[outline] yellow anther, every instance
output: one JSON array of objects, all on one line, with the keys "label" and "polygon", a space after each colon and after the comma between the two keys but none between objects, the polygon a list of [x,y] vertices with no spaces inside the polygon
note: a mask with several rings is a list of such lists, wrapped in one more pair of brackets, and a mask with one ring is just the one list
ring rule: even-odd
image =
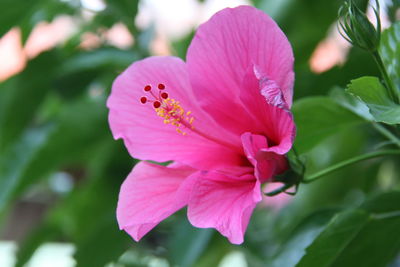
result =
[{"label": "yellow anther", "polygon": [[177,133],[184,135],[185,135],[187,134],[178,128],[176,128]]},{"label": "yellow anther", "polygon": [[155,109],[157,115],[163,118],[164,124],[170,124],[176,127],[177,133],[184,135],[188,134],[179,128],[185,127],[189,129],[195,129],[192,125],[195,117],[190,116],[192,112],[191,111],[185,112],[185,110],[180,106],[179,102],[171,98],[163,99],[161,106]]}]

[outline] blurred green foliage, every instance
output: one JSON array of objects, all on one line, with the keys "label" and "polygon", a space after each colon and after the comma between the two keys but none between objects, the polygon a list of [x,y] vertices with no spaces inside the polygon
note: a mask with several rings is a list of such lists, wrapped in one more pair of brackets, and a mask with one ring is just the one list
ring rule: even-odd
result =
[{"label": "blurred green foliage", "polygon": [[[164,259],[172,266],[217,266],[227,254],[239,251],[245,256],[249,266],[388,266],[399,253],[399,164],[398,157],[388,157],[382,160],[370,160],[336,172],[310,185],[302,185],[291,203],[279,211],[258,207],[250,223],[243,246],[233,246],[213,230],[193,228],[187,221],[185,212],[179,212],[158,226],[139,243],[135,243],[127,234],[118,230],[115,215],[119,186],[137,161],[128,155],[121,141],[114,141],[108,128],[105,102],[114,78],[132,62],[150,55],[149,45],[154,33],[153,27],[143,30],[135,27],[134,20],[138,10],[138,0],[107,0],[105,9],[99,12],[91,11],[91,19],[85,18],[83,8],[78,0],[0,0],[0,10],[8,10],[0,15],[0,37],[14,27],[20,27],[24,43],[36,24],[42,21],[51,21],[59,15],[69,15],[79,22],[79,29],[64,43],[30,60],[23,71],[0,84],[0,217],[2,226],[18,203],[31,193],[52,197],[44,217],[19,244],[17,255],[17,266],[23,266],[41,244],[51,241],[70,242],[76,247],[74,257],[78,267],[97,267],[112,263],[122,266],[148,266],[151,259]],[[367,107],[357,99],[344,93],[343,88],[353,79],[367,75],[379,76],[378,70],[369,55],[357,49],[351,49],[346,63],[319,74],[311,72],[309,62],[312,52],[335,24],[341,1],[256,0],[253,4],[272,16],[286,33],[295,53],[295,71],[296,75],[294,113],[298,131],[295,145],[306,165],[306,174],[311,174],[340,161],[375,149],[379,146],[393,146],[374,127]],[[98,34],[118,23],[123,23],[136,40],[131,47],[124,49],[114,47],[102,40],[99,47],[86,51],[79,46],[82,35],[89,31]],[[381,49],[390,73],[398,86],[399,60],[398,23],[384,35]],[[74,184],[71,191],[59,192],[49,185],[58,173],[67,173]],[[181,39],[170,44],[175,54],[183,58],[194,32]],[[362,7],[366,7],[367,1],[359,1]]]}]

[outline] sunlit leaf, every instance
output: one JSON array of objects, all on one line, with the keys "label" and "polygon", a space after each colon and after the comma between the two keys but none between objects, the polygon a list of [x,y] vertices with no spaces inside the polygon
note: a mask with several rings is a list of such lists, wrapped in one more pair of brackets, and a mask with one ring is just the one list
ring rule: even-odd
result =
[{"label": "sunlit leaf", "polygon": [[371,114],[377,122],[383,122],[389,124],[396,124],[400,123],[400,105],[395,104],[389,97],[386,89],[380,82],[377,77],[363,77],[351,81],[346,91],[357,97],[366,104],[369,108]]},{"label": "sunlit leaf", "polygon": [[335,87],[329,92],[329,96],[336,102],[340,105],[352,111],[356,114],[365,119],[373,122],[373,118],[369,111],[367,105],[352,95],[347,93],[344,89],[339,87]]}]

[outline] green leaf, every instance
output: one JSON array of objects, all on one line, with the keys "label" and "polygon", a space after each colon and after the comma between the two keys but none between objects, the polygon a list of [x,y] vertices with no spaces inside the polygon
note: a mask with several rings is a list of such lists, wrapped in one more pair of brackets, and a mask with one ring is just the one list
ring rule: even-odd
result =
[{"label": "green leaf", "polygon": [[100,68],[111,70],[123,70],[134,61],[138,59],[136,53],[131,51],[126,51],[114,48],[102,48],[94,51],[88,52],[77,53],[72,57],[68,58],[62,65],[58,73],[75,73],[81,71],[97,70]]},{"label": "green leaf", "polygon": [[75,190],[69,199],[63,203],[58,207],[57,211],[53,213],[53,219],[66,230],[76,245],[76,252],[74,256],[78,266],[103,266],[112,261],[116,261],[130,245],[134,245],[134,241],[123,231],[119,230],[115,216],[116,210],[118,192],[122,181],[126,176],[133,164],[130,158],[123,150],[122,146],[118,146],[111,140],[107,140],[99,148],[93,149],[93,154],[91,165],[88,171],[94,177],[89,177],[87,184],[83,186],[80,190]]},{"label": "green leaf", "polygon": [[354,95],[360,99],[368,105],[380,105],[384,106],[393,104],[389,97],[387,93],[386,88],[380,83],[379,78],[366,76],[367,77],[363,77],[356,79],[352,80],[347,89],[348,92]]},{"label": "green leaf", "polygon": [[186,57],[187,50],[194,36],[195,32],[193,30],[192,32],[179,40],[172,42],[171,45],[174,51],[174,54],[179,57],[183,59],[187,58]]},{"label": "green leaf", "polygon": [[117,222],[115,216],[115,212],[113,209],[111,213],[105,213],[103,217],[98,218],[95,220],[86,221],[92,226],[88,235],[84,239],[77,242],[77,249],[74,257],[77,263],[76,267],[97,266],[103,266],[112,261],[116,261],[128,247],[129,243],[134,242],[123,232],[118,230]]},{"label": "green leaf", "polygon": [[[340,1],[328,1],[308,0],[304,2],[292,0],[284,0],[276,1],[264,0],[255,4],[274,18],[287,36],[294,49],[295,56],[297,65],[296,68],[303,67],[309,68],[308,62],[312,53],[317,45],[327,34],[332,25],[337,19],[337,12],[340,6]],[[361,7],[365,6],[367,2],[366,0],[361,0],[359,2]]]},{"label": "green leaf", "polygon": [[54,73],[54,66],[59,65],[59,55],[54,51],[42,54],[33,60],[29,62],[27,68],[20,74],[6,81],[0,85],[0,149],[4,148],[19,136],[23,130],[34,118],[35,113],[45,98],[47,94],[52,88],[52,81]]},{"label": "green leaf", "polygon": [[195,228],[185,220],[183,220],[178,224],[176,225],[174,233],[171,235],[171,239],[170,250],[168,254],[170,258],[171,263],[175,266],[187,267],[192,266],[201,255],[206,249],[209,243],[213,233],[213,230],[209,229],[199,229]]},{"label": "green leaf", "polygon": [[400,90],[400,22],[398,21],[393,23],[391,27],[386,30],[382,33],[380,45],[379,52],[385,65],[389,75],[396,87],[399,92]]},{"label": "green leaf", "polygon": [[84,161],[97,142],[105,137],[111,139],[106,120],[105,99],[83,99],[74,103],[65,106],[54,123],[46,126],[26,131],[21,139],[0,155],[0,213],[15,196],[39,180],[45,178],[54,170],[62,165],[76,161]]},{"label": "green leaf", "polygon": [[391,22],[394,23],[397,21],[397,12],[400,7],[400,0],[390,0],[387,9],[388,16]]},{"label": "green leaf", "polygon": [[[53,21],[57,16],[65,14],[70,15],[74,15],[80,11],[78,8],[72,6],[72,1],[68,2],[53,0],[36,0],[34,5],[30,13],[25,17],[20,17],[21,21],[19,22],[19,26],[21,30],[22,43],[25,44],[32,31],[37,24],[44,21],[49,22]],[[29,0],[25,2],[30,2]]]},{"label": "green leaf", "polygon": [[12,28],[18,26],[21,30],[22,42],[25,43],[35,25],[42,21],[52,21],[57,16],[61,14],[73,14],[79,11],[79,9],[74,8],[71,4],[64,1],[50,0],[0,0],[0,10],[6,10],[6,12],[2,12],[0,19],[0,37]]},{"label": "green leaf", "polygon": [[214,235],[209,244],[204,251],[201,256],[192,266],[195,267],[200,267],[219,266],[220,263],[223,258],[229,253],[233,250],[233,246],[228,243],[225,238],[219,235]]},{"label": "green leaf", "polygon": [[380,82],[378,78],[374,77],[370,77],[366,76],[366,77],[359,78],[351,81],[346,90],[351,94],[357,97],[367,105],[369,109],[371,114],[377,122],[383,122],[389,124],[396,124],[400,123],[400,105],[395,104],[389,97],[386,89]]},{"label": "green leaf", "polygon": [[368,221],[368,215],[365,211],[356,210],[354,211],[340,213],[333,218],[326,228],[314,241],[306,250],[306,254],[296,266],[299,267],[304,267],[321,266],[319,267],[329,266],[333,263],[339,253],[346,248],[347,245]]},{"label": "green leaf", "polygon": [[389,264],[399,252],[400,248],[400,235],[398,232],[400,225],[400,219],[399,214],[395,217],[378,219],[372,218],[368,222],[348,245],[341,255],[338,257],[333,266],[337,267],[350,266],[379,267],[387,267]]},{"label": "green leaf", "polygon": [[400,226],[400,207],[398,204],[400,200],[400,192],[395,191],[377,196],[367,201],[357,209],[340,213],[335,216],[322,232],[306,250],[306,254],[296,266],[299,267],[343,267],[352,266],[375,267],[387,266],[393,259],[400,250],[400,234],[398,230]]},{"label": "green leaf", "polygon": [[54,130],[53,126],[49,126],[38,129],[27,131],[17,143],[2,153],[0,159],[0,215],[4,211],[15,192],[15,190],[23,184],[28,183],[30,177],[26,171],[31,166],[40,150],[43,148],[48,141],[51,134]]},{"label": "green leaf", "polygon": [[340,105],[350,110],[361,117],[369,121],[373,121],[373,118],[369,111],[367,105],[352,95],[347,93],[346,92],[343,88],[337,87],[335,87],[330,90],[329,95],[332,99]]},{"label": "green leaf", "polygon": [[77,261],[77,266],[102,266],[111,261],[116,261],[127,248],[133,242],[126,233],[118,229],[115,213],[116,204],[119,187],[131,167],[132,162],[129,156],[125,154],[123,146],[117,146],[113,140],[106,140],[97,145],[92,151],[88,168],[84,170],[87,174],[84,180],[72,191],[51,208],[40,226],[24,240],[19,245],[17,265],[22,266],[42,243],[62,237],[75,244],[76,250],[75,257]]},{"label": "green leaf", "polygon": [[137,32],[134,22],[134,18],[138,10],[138,6],[139,0],[106,0],[106,9],[99,13],[94,19],[96,24],[100,24],[102,26],[110,27],[117,22],[121,22],[125,24],[133,35]]},{"label": "green leaf", "polygon": [[0,10],[4,10],[3,11],[0,17],[0,37],[2,36],[9,30],[14,26],[18,25],[26,16],[32,14],[37,1],[35,0],[2,0],[0,3]]},{"label": "green leaf", "polygon": [[365,120],[338,104],[328,97],[307,97],[309,98],[304,98],[295,102],[292,108],[297,128],[297,133],[295,141],[295,147],[300,154],[308,151],[324,139],[340,131],[363,124]]},{"label": "green leaf", "polygon": [[286,266],[294,266],[301,258],[304,254],[305,247],[308,247],[324,228],[324,227],[329,221],[333,215],[334,210],[322,210],[324,211],[315,212],[305,218],[297,225],[295,229],[291,231],[287,241],[283,245],[273,259],[271,263],[267,264],[267,266],[277,267]]},{"label": "green leaf", "polygon": [[400,199],[400,193],[396,191],[392,192],[388,192],[383,194],[377,195],[366,201],[362,204],[361,208],[362,208],[369,211],[369,212],[378,213],[387,213],[394,212],[400,209],[399,207]]}]

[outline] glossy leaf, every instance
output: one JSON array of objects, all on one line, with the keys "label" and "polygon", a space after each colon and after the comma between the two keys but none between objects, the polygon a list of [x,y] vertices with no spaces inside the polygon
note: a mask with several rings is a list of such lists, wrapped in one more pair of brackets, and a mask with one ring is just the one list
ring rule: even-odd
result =
[{"label": "glossy leaf", "polygon": [[400,207],[387,200],[395,200],[399,204],[400,196],[400,192],[390,192],[382,195],[368,201],[358,209],[343,212],[335,216],[322,232],[306,250],[306,254],[296,266],[299,267],[311,267],[316,266],[321,267],[372,266],[382,267],[388,265],[400,249],[400,233],[396,230],[400,225]]},{"label": "glossy leaf", "polygon": [[334,87],[329,93],[329,96],[337,103],[342,106],[350,110],[361,117],[369,121],[373,121],[373,118],[369,111],[368,106],[356,97],[346,92],[343,88],[338,87]]},{"label": "glossy leaf", "polygon": [[348,85],[347,92],[357,97],[366,104],[369,108],[371,114],[377,122],[383,122],[389,124],[396,124],[400,123],[400,105],[395,104],[389,97],[387,93],[387,90],[380,82],[377,77],[363,77],[350,81],[352,82]]},{"label": "glossy leaf", "polygon": [[326,228],[314,241],[306,250],[306,254],[296,266],[300,267],[309,266],[307,267],[316,266],[331,266],[338,254],[346,248],[346,247],[368,221],[368,213],[357,210],[355,211],[340,213],[333,218]]},{"label": "glossy leaf", "polygon": [[292,108],[297,128],[297,133],[295,141],[295,146],[299,153],[303,153],[311,149],[321,141],[330,136],[342,130],[352,127],[358,126],[366,122],[365,120],[338,104],[328,97],[307,97],[309,98],[304,98],[295,102]]},{"label": "glossy leaf", "polygon": [[268,266],[276,267],[285,266],[293,266],[301,259],[305,252],[305,248],[309,246],[312,243],[316,236],[318,236],[333,215],[333,210],[326,210],[322,211],[316,212],[304,218],[290,234],[288,238],[270,264],[268,262]]}]

